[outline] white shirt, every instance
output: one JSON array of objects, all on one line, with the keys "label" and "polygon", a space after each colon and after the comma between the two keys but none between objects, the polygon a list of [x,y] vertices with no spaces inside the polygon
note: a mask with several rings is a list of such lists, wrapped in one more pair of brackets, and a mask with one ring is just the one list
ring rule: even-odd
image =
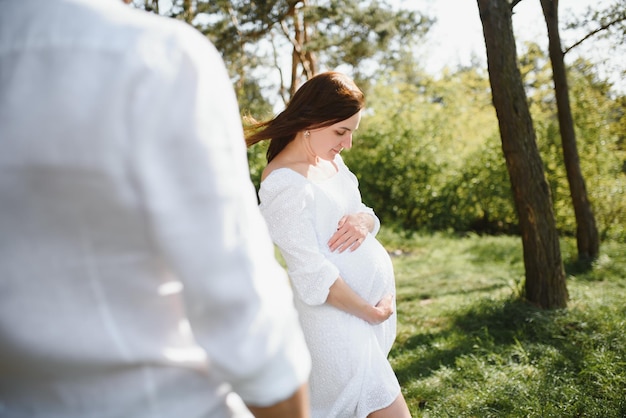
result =
[{"label": "white shirt", "polygon": [[202,35],[185,24],[130,8],[118,0],[0,0],[0,417],[86,417],[161,418],[228,417],[231,386],[246,402],[266,406],[291,395],[309,376],[310,360],[294,309],[288,279],[274,257],[274,251],[250,181],[240,120],[232,87],[219,54]]}]

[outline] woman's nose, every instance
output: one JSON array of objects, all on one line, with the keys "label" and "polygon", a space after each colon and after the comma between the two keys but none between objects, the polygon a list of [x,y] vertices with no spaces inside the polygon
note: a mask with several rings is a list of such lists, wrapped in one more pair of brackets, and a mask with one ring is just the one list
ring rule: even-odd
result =
[{"label": "woman's nose", "polygon": [[350,149],[352,146],[352,134],[350,134],[347,138],[346,140],[342,141],[342,143],[341,144],[344,149]]}]

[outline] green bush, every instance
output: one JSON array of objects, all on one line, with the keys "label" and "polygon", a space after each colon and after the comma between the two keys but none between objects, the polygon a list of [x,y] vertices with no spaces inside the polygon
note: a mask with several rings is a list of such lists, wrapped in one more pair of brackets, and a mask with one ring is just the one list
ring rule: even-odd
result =
[{"label": "green bush", "polygon": [[432,229],[432,218],[435,214],[431,205],[433,198],[439,192],[435,179],[446,167],[442,164],[437,164],[432,148],[417,139],[420,134],[411,130],[388,131],[371,129],[358,136],[358,145],[344,155],[347,164],[359,179],[361,193],[366,204],[374,208],[380,218],[387,223],[411,230]]}]

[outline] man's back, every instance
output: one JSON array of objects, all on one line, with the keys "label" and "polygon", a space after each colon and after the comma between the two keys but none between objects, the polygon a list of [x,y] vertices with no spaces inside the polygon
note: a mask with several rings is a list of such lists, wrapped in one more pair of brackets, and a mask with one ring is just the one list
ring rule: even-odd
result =
[{"label": "man's back", "polygon": [[[218,53],[200,35],[183,24],[134,10],[115,0],[57,1],[0,2],[0,264],[0,416],[55,417],[230,416],[223,405],[227,392],[222,379],[246,381],[251,370],[276,367],[287,372],[286,385],[275,393],[276,400],[285,396],[286,387],[304,379],[309,365],[286,367],[289,355],[265,344],[282,326],[297,332],[285,351],[302,354],[303,344],[291,306],[272,307],[267,298],[252,293],[263,277],[280,301],[290,299],[286,278],[272,256],[272,249],[248,179],[236,103]],[[261,328],[254,336],[241,337],[255,320]],[[251,260],[248,250],[259,243],[265,244]],[[221,370],[209,369],[213,360]],[[244,353],[259,350],[253,358]]]}]

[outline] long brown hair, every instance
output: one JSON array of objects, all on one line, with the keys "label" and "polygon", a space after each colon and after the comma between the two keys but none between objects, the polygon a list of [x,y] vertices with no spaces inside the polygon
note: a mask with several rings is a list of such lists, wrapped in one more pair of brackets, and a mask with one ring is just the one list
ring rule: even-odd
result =
[{"label": "long brown hair", "polygon": [[246,143],[248,147],[261,141],[270,139],[270,143],[267,152],[267,159],[268,163],[294,139],[297,133],[306,129],[313,129],[326,127],[351,117],[363,108],[365,104],[364,94],[348,76],[338,72],[325,72],[315,76],[303,84],[296,92],[285,109],[274,118],[268,121],[254,123],[246,127]]}]

